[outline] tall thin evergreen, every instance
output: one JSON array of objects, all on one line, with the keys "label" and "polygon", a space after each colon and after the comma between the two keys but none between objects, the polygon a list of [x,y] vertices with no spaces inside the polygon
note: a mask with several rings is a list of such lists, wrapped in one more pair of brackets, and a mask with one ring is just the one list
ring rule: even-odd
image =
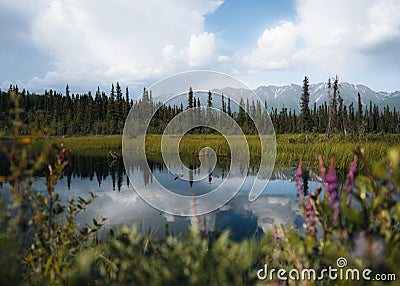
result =
[{"label": "tall thin evergreen", "polygon": [[303,85],[300,103],[301,111],[300,115],[301,125],[301,131],[304,132],[310,132],[312,123],[309,105],[310,99],[309,84],[309,80],[307,76],[305,76],[303,81]]},{"label": "tall thin evergreen", "polygon": [[188,105],[187,107],[188,109],[193,108],[193,92],[192,87],[190,87],[188,93]]},{"label": "tall thin evergreen", "polygon": [[213,106],[212,99],[212,94],[210,90],[208,91],[207,106],[207,107],[211,108]]}]

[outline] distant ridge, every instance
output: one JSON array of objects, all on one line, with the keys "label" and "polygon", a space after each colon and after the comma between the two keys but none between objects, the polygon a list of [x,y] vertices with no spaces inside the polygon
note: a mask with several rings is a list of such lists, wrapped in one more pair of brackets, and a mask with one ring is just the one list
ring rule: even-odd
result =
[{"label": "distant ridge", "polygon": [[[357,104],[357,94],[360,93],[362,102],[365,105],[369,105],[370,101],[374,104],[376,104],[380,107],[388,105],[391,107],[395,106],[400,109],[400,91],[390,92],[377,92],[362,84],[354,84],[346,82],[342,82],[339,89],[341,97],[343,98],[345,104],[348,105],[352,103]],[[268,85],[270,86],[259,86],[254,92],[262,99],[267,101],[269,107],[275,107],[279,109],[285,107],[299,110],[299,102],[302,89],[302,85],[293,84],[281,86]],[[309,88],[310,92],[310,107],[312,108],[315,102],[319,105],[328,101],[328,91],[325,83],[317,83],[315,84],[310,84]]]},{"label": "distant ridge", "polygon": [[[377,92],[362,84],[354,84],[346,82],[341,82],[339,88],[340,96],[344,99],[344,104],[349,106],[352,102],[357,109],[358,92],[360,93],[362,102],[364,106],[369,106],[369,103],[376,104],[382,111],[384,106],[389,105],[391,109],[394,107],[400,111],[400,91],[388,92],[381,91]],[[267,100],[268,109],[275,108],[281,110],[283,106],[285,108],[300,111],[300,99],[302,91],[302,86],[297,84],[288,84],[290,85],[278,86],[273,85],[265,86],[259,86],[254,92],[263,102]],[[309,84],[310,98],[310,108],[312,108],[315,102],[318,106],[328,101],[328,91],[325,83]],[[221,89],[212,89],[213,92],[222,93],[237,97],[252,98],[253,93],[246,89],[228,87]],[[182,103],[186,107],[187,102],[186,95],[182,94],[183,97],[177,97],[169,103],[178,106]],[[201,92],[195,95],[199,96],[203,105],[206,104],[207,92]],[[220,107],[220,101],[213,101],[214,107]]]}]

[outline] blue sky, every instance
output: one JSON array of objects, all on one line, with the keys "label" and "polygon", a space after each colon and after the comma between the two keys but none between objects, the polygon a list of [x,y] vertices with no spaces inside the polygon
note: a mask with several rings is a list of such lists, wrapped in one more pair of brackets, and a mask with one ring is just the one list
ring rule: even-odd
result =
[{"label": "blue sky", "polygon": [[221,41],[230,48],[236,49],[249,48],[249,43],[256,44],[257,39],[267,27],[272,27],[279,24],[283,20],[292,20],[295,14],[294,5],[294,1],[282,0],[258,1],[252,0],[248,1],[232,0],[223,3],[214,13],[210,14],[205,17],[205,29],[212,31],[219,35]]},{"label": "blue sky", "polygon": [[24,0],[16,1],[0,0],[0,87],[6,90],[11,83],[38,93],[50,88],[64,91],[67,82],[72,92],[85,92],[99,87],[108,92],[112,83],[118,81],[124,86],[128,86],[134,93],[173,73],[199,69],[213,70],[226,73],[240,79],[252,89],[262,85],[281,85],[293,83],[301,84],[303,76],[308,75],[312,83],[326,81],[329,76],[338,75],[342,81],[364,84],[375,90],[393,91],[400,89],[400,0],[305,0],[301,1],[277,0],[262,1],[216,0],[174,0],[112,1],[46,0],[38,1]]}]

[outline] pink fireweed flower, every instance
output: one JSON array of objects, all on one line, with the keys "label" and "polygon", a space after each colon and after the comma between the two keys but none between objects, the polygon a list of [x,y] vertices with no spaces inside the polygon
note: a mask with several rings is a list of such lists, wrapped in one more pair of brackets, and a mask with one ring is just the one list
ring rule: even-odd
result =
[{"label": "pink fireweed flower", "polygon": [[296,185],[299,198],[300,198],[300,202],[303,203],[304,199],[304,195],[302,185],[302,160],[300,157],[298,167],[296,173]]},{"label": "pink fireweed flower", "polygon": [[196,205],[196,195],[193,196],[192,205],[193,211],[197,218],[200,229],[201,229],[207,237],[208,233],[208,232],[205,224],[203,219],[202,219],[198,213]]},{"label": "pink fireweed flower", "polygon": [[333,157],[332,157],[330,161],[329,170],[328,169],[328,174],[326,177],[326,181],[328,185],[329,202],[330,208],[334,211],[333,216],[333,218],[335,221],[339,213],[339,206],[340,204],[338,191],[337,184],[337,178],[335,168],[335,161]]},{"label": "pink fireweed flower", "polygon": [[318,156],[319,168],[321,179],[324,185],[326,182],[326,168],[325,168],[323,160],[322,155],[320,152]]},{"label": "pink fireweed flower", "polygon": [[384,243],[381,238],[377,238],[367,237],[366,231],[361,231],[355,238],[355,247],[352,254],[353,257],[356,258],[371,262],[376,265],[379,265],[382,261],[384,257]]},{"label": "pink fireweed flower", "polygon": [[274,237],[274,242],[276,243],[279,239],[280,238],[279,235],[278,230],[276,225],[274,225],[273,233]]},{"label": "pink fireweed flower", "polygon": [[315,232],[315,227],[316,219],[315,214],[312,203],[312,198],[310,197],[306,205],[305,214],[305,221],[307,226],[307,230],[310,232]]},{"label": "pink fireweed flower", "polygon": [[354,155],[354,160],[350,163],[350,167],[349,172],[346,177],[346,182],[345,186],[347,193],[347,205],[350,205],[351,203],[351,191],[353,190],[354,186],[355,172],[356,174],[357,168],[357,163],[358,159],[357,155]]}]

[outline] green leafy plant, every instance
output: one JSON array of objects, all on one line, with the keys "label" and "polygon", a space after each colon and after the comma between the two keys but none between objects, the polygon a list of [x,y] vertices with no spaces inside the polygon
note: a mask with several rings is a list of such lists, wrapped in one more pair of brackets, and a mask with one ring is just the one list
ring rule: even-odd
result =
[{"label": "green leafy plant", "polygon": [[91,192],[88,200],[80,197],[76,202],[74,198],[69,198],[67,206],[63,206],[58,193],[55,192],[55,186],[57,182],[62,176],[64,167],[68,164],[66,160],[70,153],[62,144],[60,146],[54,145],[52,147],[58,151],[54,164],[47,163],[48,171],[46,185],[47,188],[46,193],[35,191],[31,191],[31,201],[30,206],[32,215],[29,224],[33,232],[33,236],[30,240],[30,244],[27,253],[24,257],[24,261],[33,273],[39,273],[45,278],[49,278],[53,280],[58,276],[62,276],[73,267],[75,256],[86,247],[90,245],[90,238],[99,230],[103,223],[104,219],[100,222],[93,220],[93,226],[80,228],[76,218],[79,213],[85,211],[86,207],[92,202],[95,197]]},{"label": "green leafy plant", "polygon": [[[307,268],[320,269],[327,265],[336,266],[338,257],[346,257],[352,264],[347,267],[361,269],[370,268],[376,273],[391,273],[399,275],[398,264],[398,258],[400,254],[400,227],[399,220],[400,216],[399,187],[400,162],[398,150],[391,150],[387,159],[377,164],[373,171],[365,158],[364,149],[357,149],[343,188],[340,188],[337,179],[335,161],[333,157],[326,169],[321,154],[319,158],[319,171],[322,185],[306,197],[302,195],[303,191],[301,181],[302,165],[300,161],[296,176],[300,202],[303,212],[305,233],[301,234],[292,227],[286,230],[282,225],[282,236],[275,250],[287,269],[294,268],[301,270]],[[357,170],[357,164],[361,160],[364,168]],[[341,284],[351,283],[353,281],[336,281]]]},{"label": "green leafy plant", "polygon": [[[10,201],[2,203],[0,208],[1,246],[1,266],[5,265],[10,262],[14,264],[1,268],[5,273],[3,282],[7,284],[19,284],[25,281],[29,284],[34,284],[46,281],[61,282],[68,278],[69,271],[74,267],[75,255],[87,248],[94,245],[95,234],[101,227],[104,221],[98,222],[93,219],[93,225],[85,227],[80,227],[76,217],[81,212],[92,202],[95,196],[91,193],[88,199],[80,198],[76,201],[71,197],[67,204],[63,203],[55,189],[58,180],[62,177],[64,168],[67,164],[67,159],[71,151],[65,148],[63,144],[52,146],[56,151],[54,158],[51,152],[45,151],[36,156],[33,148],[34,136],[18,136],[21,123],[19,119],[18,94],[14,91],[11,95],[15,105],[13,126],[15,137],[8,140],[5,144],[1,143],[1,151],[7,158],[10,168],[9,172],[0,177],[0,182],[5,182],[9,185],[5,189],[10,195]],[[34,174],[45,171],[46,176],[46,191],[35,191],[32,187]]]}]

